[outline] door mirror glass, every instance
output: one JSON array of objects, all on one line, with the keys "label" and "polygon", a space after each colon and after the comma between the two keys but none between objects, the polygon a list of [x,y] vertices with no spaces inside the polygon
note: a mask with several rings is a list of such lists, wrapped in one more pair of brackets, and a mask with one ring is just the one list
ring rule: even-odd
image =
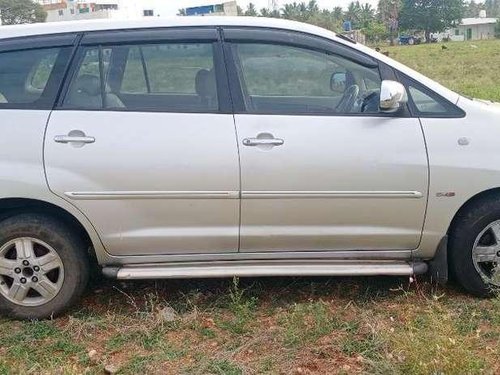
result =
[{"label": "door mirror glass", "polygon": [[405,87],[400,83],[395,81],[385,80],[381,84],[380,95],[380,99],[379,108],[381,112],[388,113],[393,113],[398,111],[407,101],[407,95]]},{"label": "door mirror glass", "polygon": [[344,93],[346,88],[346,72],[335,72],[331,75],[330,82],[330,87],[331,91],[338,93]]}]

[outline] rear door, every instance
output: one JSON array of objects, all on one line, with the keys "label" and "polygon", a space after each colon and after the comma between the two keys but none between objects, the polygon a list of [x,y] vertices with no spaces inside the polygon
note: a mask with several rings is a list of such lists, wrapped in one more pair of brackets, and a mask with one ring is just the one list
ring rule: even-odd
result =
[{"label": "rear door", "polygon": [[114,255],[148,255],[234,252],[238,251],[239,199],[239,164],[233,117],[228,98],[227,82],[221,60],[221,52],[216,29],[177,29],[88,33],[82,40],[64,96],[51,116],[45,139],[45,159],[47,178],[52,191],[77,206],[94,224],[108,252]]},{"label": "rear door", "polygon": [[418,118],[411,117],[406,111],[393,115],[379,113],[378,106],[381,80],[395,77],[391,70],[380,67],[376,61],[345,46],[324,39],[293,32],[272,30],[226,29],[224,33],[230,64],[236,110],[235,119],[240,149],[242,191],[240,252],[284,251],[397,250],[415,249],[419,244],[425,215],[428,181],[428,166],[424,138]]}]

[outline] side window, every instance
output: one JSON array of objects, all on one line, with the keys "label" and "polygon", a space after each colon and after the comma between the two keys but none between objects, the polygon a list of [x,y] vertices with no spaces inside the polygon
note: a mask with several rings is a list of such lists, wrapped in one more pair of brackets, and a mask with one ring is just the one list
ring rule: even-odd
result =
[{"label": "side window", "polygon": [[28,90],[39,93],[41,94],[45,88],[48,82],[50,75],[53,70],[56,63],[57,58],[59,50],[53,50],[41,58],[38,63],[34,67],[31,74],[30,78],[28,82]]},{"label": "side window", "polygon": [[247,111],[254,113],[272,113],[281,114],[296,113],[325,114],[374,113],[378,112],[379,93],[381,80],[378,69],[368,68],[338,55],[286,45],[247,43],[232,44],[233,57],[238,66],[238,71]]},{"label": "side window", "polygon": [[418,117],[455,118],[464,117],[464,112],[454,104],[443,98],[426,87],[401,73],[397,73],[400,79],[405,86],[409,97],[409,103],[412,110]]},{"label": "side window", "polygon": [[110,48],[103,49],[96,47],[84,48],[80,65],[78,70],[72,81],[69,91],[64,102],[65,107],[88,109],[96,109],[122,107],[120,100],[115,95],[111,93],[107,80],[107,75],[110,64],[110,59],[112,52]]},{"label": "side window", "polygon": [[415,106],[419,112],[426,113],[435,113],[439,114],[446,113],[446,108],[440,103],[427,94],[421,91],[417,88],[409,84],[408,90],[411,97]]},{"label": "side window", "polygon": [[156,44],[106,46],[106,48],[93,47],[85,50],[78,68],[71,83],[64,102],[64,108],[81,109],[100,109],[142,111],[185,112],[212,112],[218,109],[217,91],[214,64],[213,47],[211,43],[165,43]]},{"label": "side window", "polygon": [[142,94],[149,93],[150,89],[148,88],[147,67],[146,68],[142,47],[134,46],[129,48],[128,54],[121,86],[120,92],[127,94]]},{"label": "side window", "polygon": [[4,52],[0,53],[0,108],[39,109],[51,109],[57,92],[62,80],[69,53],[69,48],[48,48],[44,49],[37,49],[18,51]]}]

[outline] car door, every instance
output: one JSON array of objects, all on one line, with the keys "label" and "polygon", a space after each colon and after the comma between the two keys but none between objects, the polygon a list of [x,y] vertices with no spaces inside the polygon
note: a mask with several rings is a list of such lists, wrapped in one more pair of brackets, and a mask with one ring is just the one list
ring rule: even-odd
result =
[{"label": "car door", "polygon": [[378,112],[380,80],[395,74],[385,66],[381,68],[375,60],[344,45],[295,32],[284,31],[228,29],[224,33],[236,113],[235,118],[240,151],[242,200],[240,252],[359,250],[407,250],[416,248],[420,240],[426,207],[428,183],[428,165],[424,138],[418,118],[411,118],[406,110],[394,115]]},{"label": "car door", "polygon": [[47,178],[51,190],[76,206],[90,219],[99,234],[106,249],[111,255],[151,255],[237,252],[238,248],[239,212],[239,166],[233,116],[229,106],[227,82],[220,58],[221,52],[216,30],[190,28],[154,30],[87,33],[83,38],[63,97],[51,116],[45,139],[45,162]]}]

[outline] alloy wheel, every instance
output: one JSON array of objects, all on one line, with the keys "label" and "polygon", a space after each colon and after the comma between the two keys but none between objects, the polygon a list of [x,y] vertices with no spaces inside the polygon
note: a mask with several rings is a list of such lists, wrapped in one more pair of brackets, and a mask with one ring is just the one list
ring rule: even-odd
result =
[{"label": "alloy wheel", "polygon": [[62,287],[64,279],[64,268],[62,260],[56,251],[48,244],[38,239],[27,237],[20,237],[9,241],[0,248],[0,294],[8,300],[18,305],[25,306],[38,306],[46,304],[57,296]]}]

